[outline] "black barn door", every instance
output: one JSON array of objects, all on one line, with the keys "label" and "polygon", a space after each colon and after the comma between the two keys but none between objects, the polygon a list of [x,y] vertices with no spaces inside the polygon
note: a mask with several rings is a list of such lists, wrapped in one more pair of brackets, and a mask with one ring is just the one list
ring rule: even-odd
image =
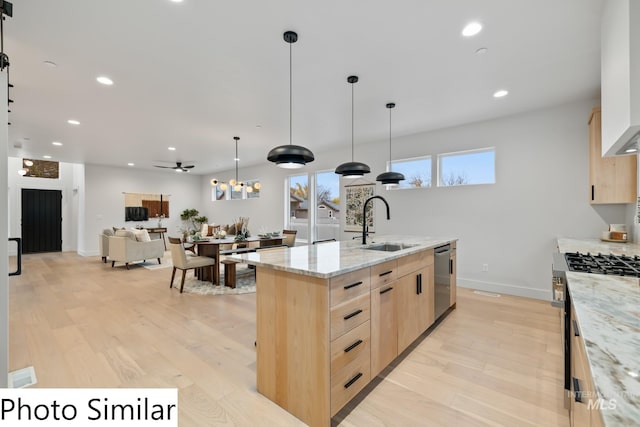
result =
[{"label": "black barn door", "polygon": [[60,252],[62,248],[62,232],[61,228],[62,192],[57,190],[22,189],[22,227],[21,227],[23,247],[23,253],[54,252]]}]

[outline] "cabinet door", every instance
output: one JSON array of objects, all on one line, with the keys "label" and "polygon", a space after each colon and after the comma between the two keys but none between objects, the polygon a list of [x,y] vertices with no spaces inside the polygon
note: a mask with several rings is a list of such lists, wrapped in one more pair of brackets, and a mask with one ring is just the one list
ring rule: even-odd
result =
[{"label": "cabinet door", "polygon": [[602,158],[601,131],[601,113],[600,108],[594,108],[589,121],[589,138],[590,204],[634,203],[637,196],[637,155],[628,155]]},{"label": "cabinet door", "polygon": [[396,295],[398,293],[397,282],[392,282],[384,286],[371,290],[371,376],[374,377],[384,369],[389,363],[395,359],[398,354],[398,329],[397,318]]},{"label": "cabinet door", "polygon": [[398,322],[398,354],[405,350],[414,340],[432,324],[434,320],[433,277],[433,264],[412,274],[406,275],[397,281],[398,287],[397,302],[396,306]]}]

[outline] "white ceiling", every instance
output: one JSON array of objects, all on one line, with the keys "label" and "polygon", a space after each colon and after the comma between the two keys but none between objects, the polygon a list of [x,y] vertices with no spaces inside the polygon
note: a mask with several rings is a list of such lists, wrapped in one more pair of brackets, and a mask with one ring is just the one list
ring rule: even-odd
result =
[{"label": "white ceiling", "polygon": [[[393,134],[397,136],[498,117],[555,104],[600,96],[600,18],[603,0],[393,0],[327,0],[321,1],[279,0],[185,0],[180,4],[167,0],[14,0],[14,17],[4,21],[5,51],[10,58],[11,104],[9,135],[9,156],[41,158],[45,154],[59,161],[125,166],[129,161],[144,169],[181,160],[196,164],[191,173],[202,174],[234,168],[234,136],[239,136],[241,167],[265,161],[269,149],[289,142],[289,45],[282,40],[283,31],[294,30],[300,38],[293,46],[293,143],[310,148],[317,156],[326,155],[332,147],[348,145],[351,140],[351,89],[345,78],[354,73],[361,78],[355,86],[355,126],[356,160],[364,142],[389,138],[387,102],[394,101]],[[483,32],[471,39],[460,36],[463,26],[474,19],[484,24]],[[96,76],[107,75],[116,83],[109,87],[96,83]],[[497,100],[491,96],[497,89],[509,89],[509,96]],[[78,119],[82,125],[70,126],[66,120]],[[482,46],[489,50],[485,55],[474,54]],[[45,66],[44,61],[54,61],[58,67]],[[61,147],[52,146],[52,140],[64,143]]]}]

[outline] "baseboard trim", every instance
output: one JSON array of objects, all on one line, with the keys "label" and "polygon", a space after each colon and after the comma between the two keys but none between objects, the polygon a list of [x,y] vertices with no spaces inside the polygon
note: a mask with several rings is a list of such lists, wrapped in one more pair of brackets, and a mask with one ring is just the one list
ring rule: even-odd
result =
[{"label": "baseboard trim", "polygon": [[457,286],[465,288],[476,289],[484,291],[530,298],[548,301],[551,301],[551,289],[547,290],[535,289],[501,283],[481,281],[478,280],[468,279],[457,277]]}]

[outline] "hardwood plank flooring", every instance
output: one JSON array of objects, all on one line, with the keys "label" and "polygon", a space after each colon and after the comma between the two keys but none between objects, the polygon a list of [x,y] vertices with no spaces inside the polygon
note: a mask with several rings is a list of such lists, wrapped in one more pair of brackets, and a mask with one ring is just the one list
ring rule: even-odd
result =
[{"label": "hardwood plank flooring", "polygon": [[[179,426],[300,426],[304,424],[256,392],[255,327],[255,295],[200,296],[180,293],[169,287],[171,268],[150,270],[138,266],[114,268],[101,262],[99,257],[81,257],[74,253],[23,255],[23,275],[10,278],[10,371],[33,365],[38,379],[37,387],[175,387],[179,389]],[[546,302],[502,295],[500,299],[476,294],[467,289],[458,289],[457,309],[382,372],[367,388],[334,417],[333,425],[346,427],[397,426],[569,426],[569,418],[562,401],[562,361],[558,311]]]}]

